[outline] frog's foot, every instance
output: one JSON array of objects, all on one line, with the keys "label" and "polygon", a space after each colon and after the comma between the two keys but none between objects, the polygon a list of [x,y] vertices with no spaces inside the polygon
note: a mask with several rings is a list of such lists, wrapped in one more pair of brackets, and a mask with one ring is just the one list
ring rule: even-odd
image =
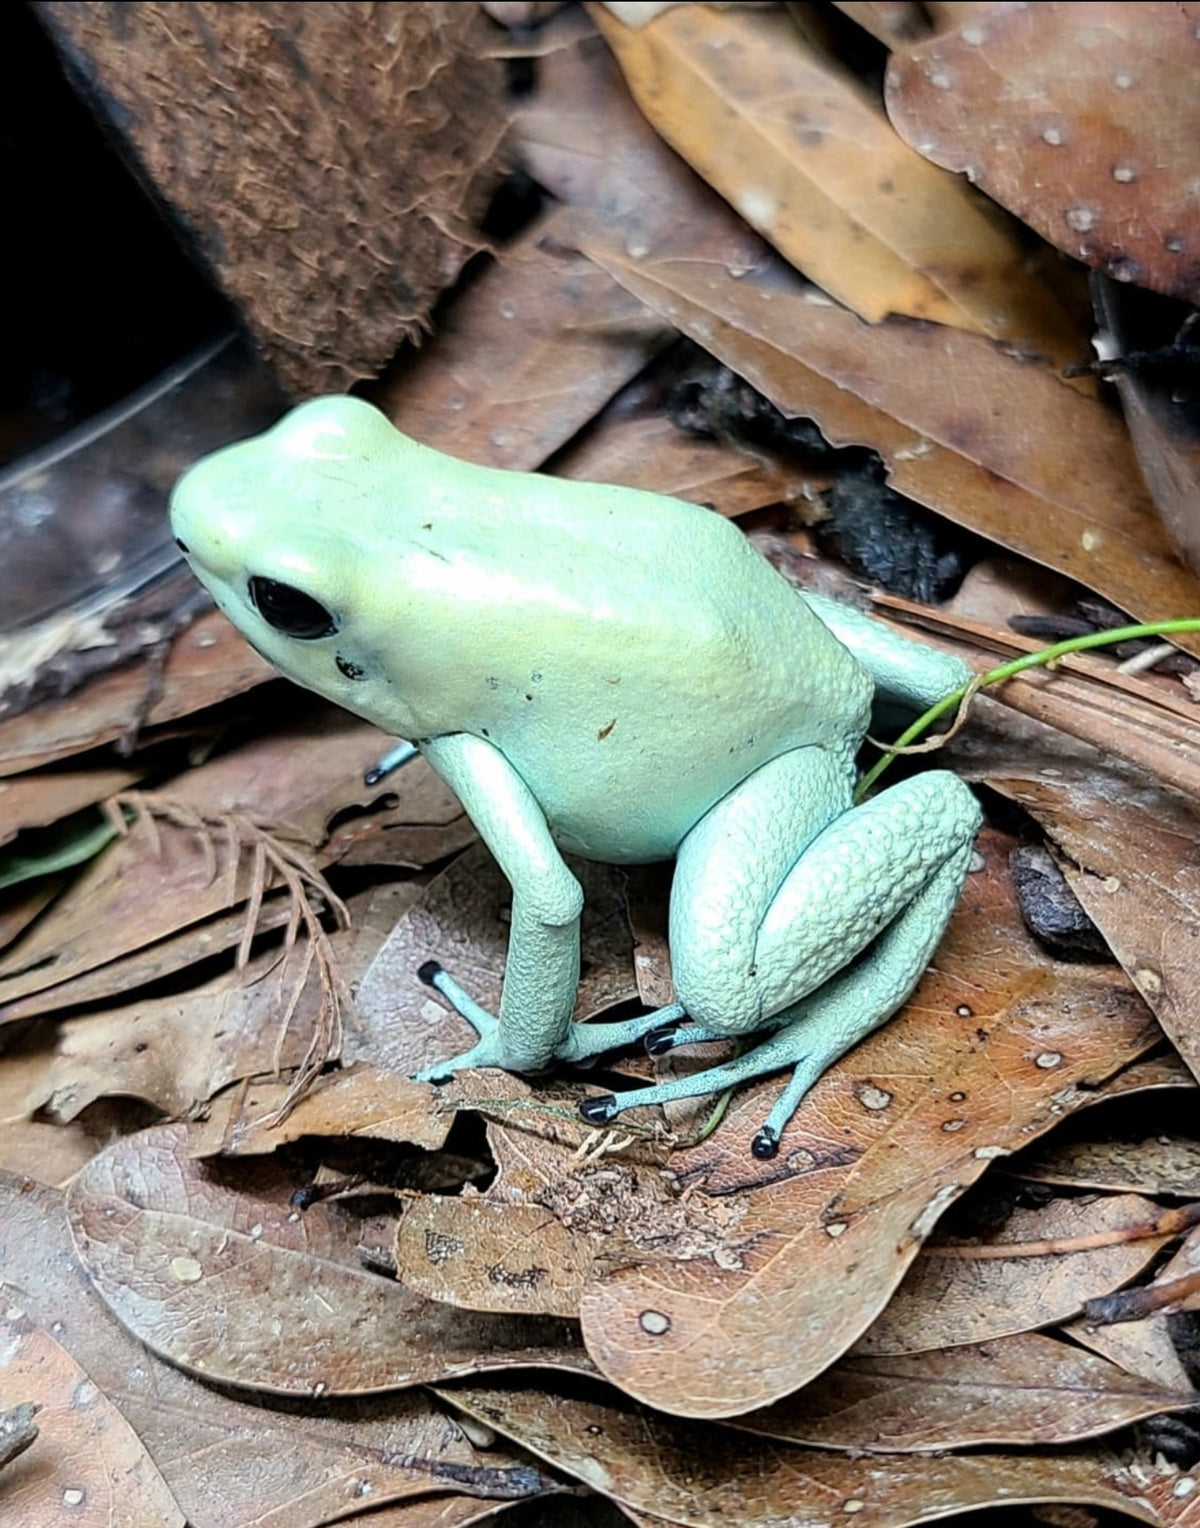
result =
[{"label": "frog's foot", "polygon": [[[594,1125],[607,1123],[628,1108],[654,1105],[719,1092],[791,1066],[793,1075],[752,1140],[752,1153],[764,1161],[777,1155],[781,1134],[807,1092],[833,1063],[893,1013],[915,987],[933,953],[964,876],[971,847],[969,841],[950,857],[902,913],[878,936],[861,957],[812,993],[775,1016],[776,1032],[744,1055],[698,1073],[615,1095],[607,1094],[586,1099],[580,1106],[583,1117]],[[690,1039],[713,1038],[712,1032],[692,1027],[658,1041],[663,1051]]]},{"label": "frog's foot", "polygon": [[416,1074],[414,1081],[438,1083],[448,1080],[455,1072],[469,1068],[496,1067],[511,1070],[523,1070],[506,1057],[506,1052],[501,1040],[499,1021],[479,1004],[434,960],[423,963],[417,973],[421,981],[439,993],[454,1010],[475,1030],[479,1037],[477,1044],[465,1052],[437,1063]]},{"label": "frog's foot", "polygon": [[682,1005],[673,1004],[641,1017],[618,1022],[572,1024],[567,1035],[555,1051],[555,1059],[568,1064],[576,1064],[645,1041],[648,1050],[654,1036],[673,1032],[673,1026],[678,1024],[686,1017]]},{"label": "frog's foot", "polygon": [[[604,1094],[585,1099],[580,1106],[581,1116],[593,1125],[605,1125],[626,1109],[659,1104],[721,1092],[793,1064],[796,1068],[791,1081],[754,1139],[751,1150],[762,1159],[776,1155],[780,1133],[807,1091],[839,1053],[811,1049],[814,1037],[804,1020],[797,1020],[757,1047],[729,1062],[660,1084],[633,1089],[620,1095]],[[678,1032],[675,1043],[725,1037],[689,1029]]]}]

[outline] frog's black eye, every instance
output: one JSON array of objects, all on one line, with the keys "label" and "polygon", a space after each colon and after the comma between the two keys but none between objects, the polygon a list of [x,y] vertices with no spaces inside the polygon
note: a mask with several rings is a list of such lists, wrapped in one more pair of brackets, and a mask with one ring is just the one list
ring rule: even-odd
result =
[{"label": "frog's black eye", "polygon": [[267,578],[255,576],[249,580],[249,593],[255,607],[268,625],[284,635],[301,640],[313,640],[335,634],[338,625],[326,608],[310,596],[290,585]]}]

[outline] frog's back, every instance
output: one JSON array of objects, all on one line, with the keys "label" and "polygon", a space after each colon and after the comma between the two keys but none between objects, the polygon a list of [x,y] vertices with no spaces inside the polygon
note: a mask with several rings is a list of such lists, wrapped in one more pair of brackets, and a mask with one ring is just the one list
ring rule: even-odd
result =
[{"label": "frog's back", "polygon": [[[429,629],[441,634],[436,670],[455,676],[461,730],[476,731],[497,745],[533,789],[564,847],[604,859],[637,860],[667,856],[706,810],[762,763],[793,747],[824,746],[845,753],[865,727],[872,685],[858,663],[734,526],[713,512],[672,499],[628,489],[473,469],[470,490],[425,499],[419,523],[434,555],[417,579],[443,610],[428,617]],[[412,580],[412,548],[397,557]]]}]

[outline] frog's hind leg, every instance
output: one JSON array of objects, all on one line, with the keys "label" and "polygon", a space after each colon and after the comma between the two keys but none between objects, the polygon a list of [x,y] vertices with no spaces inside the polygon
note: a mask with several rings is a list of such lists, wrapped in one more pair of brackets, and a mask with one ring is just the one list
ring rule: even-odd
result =
[{"label": "frog's hind leg", "polygon": [[958,778],[944,771],[929,771],[892,788],[857,809],[840,812],[777,876],[781,831],[790,827],[789,792],[818,793],[822,764],[805,751],[771,762],[706,816],[682,848],[671,912],[671,939],[678,995],[705,1035],[741,1035],[772,1028],[777,1032],[738,1059],[686,1078],[586,1101],[584,1116],[598,1124],[627,1108],[705,1094],[791,1065],[794,1076],[754,1141],[756,1155],[774,1156],[782,1129],[805,1093],[829,1065],[893,1013],[921,978],[962,888],[980,815],[973,797]]}]

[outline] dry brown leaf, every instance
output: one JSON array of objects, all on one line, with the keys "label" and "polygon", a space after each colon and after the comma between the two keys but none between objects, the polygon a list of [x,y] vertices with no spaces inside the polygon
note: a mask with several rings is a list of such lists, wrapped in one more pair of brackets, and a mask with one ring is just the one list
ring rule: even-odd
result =
[{"label": "dry brown leaf", "polygon": [[64,885],[64,876],[39,877],[36,883],[19,884],[0,894],[0,952],[16,940],[57,896]]},{"label": "dry brown leaf", "polygon": [[74,1242],[95,1287],[121,1321],[153,1350],[172,1363],[214,1381],[287,1395],[365,1395],[494,1367],[543,1365],[588,1368],[570,1327],[559,1321],[474,1316],[433,1304],[359,1266],[353,1227],[328,1204],[316,1203],[302,1215],[289,1205],[297,1181],[269,1161],[255,1161],[253,1175],[238,1181],[189,1158],[187,1132],[183,1126],[163,1126],[127,1139],[97,1156],[73,1183],[67,1200]]},{"label": "dry brown leaf", "polygon": [[1070,606],[1075,593],[1070,581],[1043,568],[1012,558],[988,557],[973,565],[956,592],[939,607],[943,612],[1002,630],[1011,635],[1010,621],[1013,616],[1058,614]]},{"label": "dry brown leaf", "polygon": [[512,126],[514,143],[533,175],[563,203],[509,245],[449,310],[429,346],[372,395],[396,425],[425,443],[479,463],[519,470],[533,469],[573,437],[673,337],[670,327],[575,253],[581,240],[600,225],[635,249],[691,251],[741,271],[763,255],[761,242],[664,147],[633,106],[607,51],[596,38],[567,38],[539,62],[539,86]]},{"label": "dry brown leaf", "polygon": [[1023,1157],[1017,1167],[1023,1177],[1056,1185],[1159,1196],[1167,1194],[1200,1199],[1200,1143],[1176,1135],[1160,1134],[1134,1143],[1118,1139],[1050,1141],[1039,1150]]},{"label": "dry brown leaf", "polygon": [[898,1458],[860,1457],[757,1440],[733,1430],[662,1417],[597,1384],[556,1385],[551,1393],[517,1384],[467,1385],[440,1392],[447,1401],[571,1475],[636,1511],[693,1528],[759,1528],[765,1523],[827,1523],[856,1515],[876,1528],[903,1528],[983,1506],[1048,1501],[1108,1506],[1152,1524],[1160,1522],[1136,1470],[1087,1451]]},{"label": "dry brown leaf", "polygon": [[1156,1413],[1193,1407],[1198,1398],[1186,1381],[1173,1390],[1133,1377],[1114,1364],[1044,1335],[1025,1333],[987,1342],[905,1356],[845,1358],[805,1389],[770,1408],[739,1419],[737,1425],[751,1432],[811,1446],[902,1453],[993,1444],[1021,1446],[1068,1443],[1105,1433]]},{"label": "dry brown leaf", "polygon": [[1128,1094],[1159,1090],[1181,1090],[1194,1093],[1198,1086],[1195,1078],[1174,1050],[1136,1062],[1096,1090],[1096,1103]]},{"label": "dry brown leaf", "polygon": [[34,1026],[0,1056],[0,1171],[22,1174],[47,1185],[64,1185],[107,1143],[117,1135],[146,1123],[143,1110],[122,1105],[92,1111],[87,1118],[66,1126],[31,1117],[30,1095],[43,1088],[54,1062],[55,1036],[51,1026]]},{"label": "dry brown leaf", "polygon": [[1066,361],[1077,359],[1083,342],[1047,287],[1031,272],[1015,230],[1002,224],[964,183],[935,170],[897,137],[881,108],[852,76],[805,43],[785,17],[695,4],[676,6],[637,31],[623,26],[597,4],[589,8],[602,34],[614,50],[637,102],[664,138],[799,270],[854,311],[874,323],[892,312],[954,325]]},{"label": "dry brown leaf", "polygon": [[1163,1389],[1186,1390],[1191,1383],[1181,1361],[1165,1317],[1155,1316],[1141,1321],[1101,1327],[1082,1318],[1064,1325],[1061,1330],[1066,1337],[1099,1355],[1128,1373]]},{"label": "dry brown leaf", "polygon": [[[486,1073],[464,1078],[454,1087],[453,1106],[474,1108],[489,1118],[488,1137],[498,1171],[484,1192],[423,1199],[404,1214],[396,1233],[396,1257],[403,1281],[426,1296],[471,1309],[577,1316],[583,1288],[612,1269],[631,1264],[712,1257],[722,1267],[739,1267],[744,1240],[739,1233],[746,1206],[738,1196],[716,1198],[682,1195],[668,1166],[670,1137],[638,1139],[627,1129],[596,1130],[581,1121],[578,1105],[588,1089],[576,1082],[553,1082],[533,1088],[515,1078]],[[712,1105],[700,1104],[701,1119]]]},{"label": "dry brown leaf", "polygon": [[1192,147],[1200,131],[1200,97],[1193,86],[1200,59],[1200,5],[1185,3],[1060,3],[1050,0],[1031,7],[999,5],[967,19],[959,28],[893,54],[888,74],[887,106],[898,131],[928,159],[967,176],[1063,251],[1113,275],[1194,303],[1200,296],[1200,206],[1192,188],[1195,171]]},{"label": "dry brown leaf", "polygon": [[[319,865],[345,855],[362,862],[408,864],[424,852],[444,853],[474,833],[457,804],[419,760],[384,787],[365,788],[362,772],[377,760],[385,743],[376,729],[331,706],[296,703],[287,722],[178,777],[171,783],[169,804],[202,813],[210,826],[204,831],[165,824],[151,832],[143,821],[84,869],[47,917],[0,960],[0,1023],[127,990],[201,956],[219,952],[223,935],[236,944],[245,922],[241,917],[207,929],[172,953],[160,948],[173,934],[247,901],[256,880],[254,851],[229,843],[230,831],[215,819],[231,813],[294,827]],[[146,951],[150,969],[119,965],[123,957]],[[327,837],[328,824],[341,819],[332,837]],[[101,980],[80,985],[93,972]]]},{"label": "dry brown leaf", "polygon": [[263,1083],[230,1095],[228,1112],[218,1106],[225,1100],[214,1101],[208,1117],[189,1142],[193,1157],[266,1155],[302,1137],[403,1142],[435,1152],[443,1145],[454,1117],[427,1086],[359,1062],[346,1069],[326,1074],[280,1118],[290,1090],[287,1082]]},{"label": "dry brown leaf", "polygon": [[[78,1004],[107,1001],[124,1005],[130,992],[238,945],[246,930],[246,915],[244,907],[229,914],[204,921],[111,962],[98,965],[65,982],[34,990],[29,997],[17,999],[10,1010],[0,1010],[0,1022],[73,1008]],[[261,937],[286,926],[290,921],[290,900],[282,895],[272,895],[264,901],[255,927]],[[88,926],[83,919],[77,927],[86,931]]]},{"label": "dry brown leaf", "polygon": [[572,252],[587,225],[572,207],[557,208],[525,232],[450,306],[431,343],[369,395],[399,429],[425,444],[477,463],[514,470],[535,469],[578,430],[671,339],[669,327]]},{"label": "dry brown leaf", "polygon": [[315,1528],[362,1506],[451,1490],[494,1497],[532,1494],[544,1487],[544,1477],[504,1450],[475,1451],[452,1424],[417,1391],[340,1406],[335,1416],[273,1411],[261,1396],[254,1405],[217,1392],[164,1363],[126,1332],[95,1293],[74,1254],[60,1195],[24,1180],[0,1175],[0,1275],[31,1318],[53,1335],[117,1406],[145,1445],[194,1528]]},{"label": "dry brown leaf", "polygon": [[577,1317],[580,1288],[592,1270],[593,1250],[588,1239],[572,1231],[549,1210],[533,1205],[463,1195],[444,1199],[428,1196],[408,1206],[398,1226],[395,1247],[398,1280],[418,1294],[474,1310]]},{"label": "dry brown leaf", "polygon": [[59,821],[85,807],[93,805],[134,786],[144,773],[143,769],[110,766],[59,770],[28,774],[18,778],[0,780],[0,843],[6,843],[25,828],[42,826]]},{"label": "dry brown leaf", "polygon": [[1015,1209],[1000,1230],[983,1241],[951,1239],[923,1249],[885,1311],[855,1346],[855,1356],[917,1353],[960,1344],[983,1342],[1059,1322],[1077,1314],[1087,1299],[1104,1294],[1137,1276],[1170,1238],[1158,1236],[1055,1255],[995,1256],[1006,1242],[1025,1248],[1058,1239],[1084,1238],[1154,1221],[1159,1208],[1138,1195],[1123,1195],[1090,1200],[1058,1199],[1038,1209]]},{"label": "dry brown leaf", "polygon": [[[301,1066],[319,1020],[323,996],[319,973],[309,965],[306,946],[296,945],[284,956],[272,949],[246,966],[178,996],[145,999],[62,1022],[54,1062],[25,1098],[29,1109],[44,1109],[58,1122],[71,1122],[97,1098],[115,1094],[138,1098],[173,1116],[187,1115],[233,1081]],[[335,952],[342,936],[334,935]]]},{"label": "dry brown leaf", "polygon": [[[813,417],[832,443],[868,445],[883,455],[893,488],[995,541],[1083,583],[1142,620],[1167,619],[1200,611],[1200,583],[1180,565],[1154,513],[1121,422],[1098,402],[1064,387],[1051,372],[963,331],[896,321],[873,327],[792,287],[742,279],[690,261],[636,262],[607,244],[587,248],[621,283],[754,385],[788,415]],[[1200,651],[1197,639],[1182,637],[1178,645]]]},{"label": "dry brown leaf", "polygon": [[1027,809],[1064,852],[1063,873],[1194,1075],[1200,1075],[1200,974],[1194,954],[1200,931],[1200,873],[1193,850],[1200,833],[1200,812],[1192,801],[1104,751],[1065,737],[1032,721],[1007,716],[1002,727],[993,726],[982,708],[970,728],[955,740],[946,758],[967,778],[983,779]]},{"label": "dry brown leaf", "polygon": [[662,415],[648,417],[604,420],[561,453],[554,463],[555,475],[586,481],[610,483],[672,495],[694,503],[708,504],[724,515],[737,516],[768,505],[796,500],[805,484],[824,483],[829,480],[801,473],[795,466],[710,439],[687,434]]},{"label": "dry brown leaf", "polygon": [[836,0],[838,9],[855,21],[879,41],[890,47],[895,47],[925,36],[929,29],[929,21],[923,6],[916,0]]},{"label": "dry brown leaf", "polygon": [[[480,844],[466,851],[427,886],[421,900],[398,921],[355,993],[358,1025],[347,1037],[346,1060],[362,1059],[407,1076],[472,1043],[472,1031],[416,975],[421,965],[434,958],[486,1008],[497,1011],[507,941],[511,888],[488,851]],[[622,875],[614,867],[573,860],[572,868],[584,887],[585,899],[582,928],[582,972],[575,1018],[584,1019],[635,996],[629,932],[622,913]]]},{"label": "dry brown leaf", "polygon": [[1200,428],[1190,388],[1179,384],[1187,372],[1186,352],[1172,354],[1172,348],[1187,343],[1186,310],[1101,276],[1094,276],[1091,285],[1100,333],[1094,342],[1098,351],[1114,363],[1102,369],[1117,391],[1144,479],[1170,536],[1186,565],[1200,571]]},{"label": "dry brown leaf", "polygon": [[83,1528],[112,1528],[119,1522],[142,1528],[184,1528],[184,1516],[136,1434],[94,1381],[52,1337],[28,1319],[19,1308],[9,1303],[0,1316],[0,1410],[35,1399],[38,1435],[34,1445],[5,1467],[0,1488],[0,1503],[6,1528],[44,1528],[69,1522]]},{"label": "dry brown leaf", "polygon": [[214,611],[201,617],[172,643],[161,676],[152,681],[144,663],[105,674],[69,695],[0,722],[0,777],[35,769],[89,749],[187,716],[276,677],[275,669],[254,652],[223,615]]}]

